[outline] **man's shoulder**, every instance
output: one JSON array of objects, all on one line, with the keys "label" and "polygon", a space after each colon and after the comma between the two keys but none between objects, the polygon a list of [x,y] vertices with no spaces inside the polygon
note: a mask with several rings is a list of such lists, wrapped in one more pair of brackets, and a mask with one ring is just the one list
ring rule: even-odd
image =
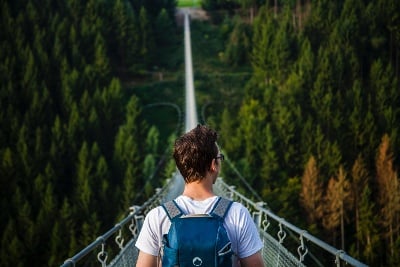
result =
[{"label": "man's shoulder", "polygon": [[166,212],[165,211],[160,204],[159,206],[157,206],[153,208],[148,212],[146,216],[150,218],[159,218],[165,216],[166,216]]},{"label": "man's shoulder", "polygon": [[250,220],[251,219],[251,215],[249,211],[244,205],[239,202],[233,201],[233,202],[227,214],[227,217],[234,221],[238,222],[241,221],[241,222]]}]

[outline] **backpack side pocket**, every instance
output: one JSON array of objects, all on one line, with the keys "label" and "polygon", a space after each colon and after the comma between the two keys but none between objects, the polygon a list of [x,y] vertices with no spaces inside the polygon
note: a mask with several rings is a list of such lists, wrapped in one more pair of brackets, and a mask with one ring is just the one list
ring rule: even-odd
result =
[{"label": "backpack side pocket", "polygon": [[169,244],[167,235],[164,235],[163,238],[162,260],[162,267],[174,267],[179,266],[178,263],[178,250],[170,247]]}]

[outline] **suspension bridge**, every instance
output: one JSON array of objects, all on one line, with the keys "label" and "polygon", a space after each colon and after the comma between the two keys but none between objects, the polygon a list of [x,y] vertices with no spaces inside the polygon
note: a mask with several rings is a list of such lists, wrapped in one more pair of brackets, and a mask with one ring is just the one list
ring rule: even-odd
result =
[{"label": "suspension bridge", "polygon": [[[218,178],[214,187],[215,193],[243,204],[250,212],[258,229],[264,245],[262,255],[266,266],[342,266],[347,265],[361,267],[368,266],[350,256],[344,251],[336,248],[310,234],[305,230],[301,229],[275,214],[262,202],[256,202],[235,190],[234,186],[228,185],[222,178]],[[108,231],[99,237],[75,255],[65,260],[61,267],[85,266],[134,267],[139,252],[134,245],[140,230],[146,214],[153,208],[158,206],[162,203],[173,199],[180,195],[184,186],[182,177],[177,170],[167,182],[165,186],[156,190],[155,194],[142,205],[132,206],[128,215]],[[190,33],[190,20],[189,13],[185,11],[184,18],[185,71],[185,133],[198,125],[193,79],[193,74]]]}]

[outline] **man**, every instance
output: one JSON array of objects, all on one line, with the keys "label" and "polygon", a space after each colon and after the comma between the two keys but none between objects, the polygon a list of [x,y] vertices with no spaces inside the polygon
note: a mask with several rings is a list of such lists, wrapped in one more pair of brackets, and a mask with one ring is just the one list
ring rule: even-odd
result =
[{"label": "man", "polygon": [[[213,191],[213,186],[219,174],[222,162],[224,158],[220,153],[217,144],[217,133],[213,130],[205,126],[200,125],[178,138],[175,142],[173,155],[177,166],[185,181],[185,186],[182,195],[175,199],[180,208],[187,214],[204,214],[210,212],[218,198]],[[233,266],[250,267],[263,267],[264,265],[260,250],[263,246],[255,225],[247,209],[239,203],[234,202],[225,217],[224,224],[236,258],[233,262]],[[162,244],[162,238],[164,234],[167,234],[171,223],[166,213],[162,207],[157,207],[150,211],[146,217],[143,226],[135,246],[140,250],[137,262],[136,267],[156,267],[158,263],[158,257]]]}]

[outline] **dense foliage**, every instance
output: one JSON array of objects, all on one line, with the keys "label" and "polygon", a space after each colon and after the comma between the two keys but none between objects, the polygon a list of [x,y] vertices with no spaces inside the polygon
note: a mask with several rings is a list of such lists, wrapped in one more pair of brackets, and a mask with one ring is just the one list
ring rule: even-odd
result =
[{"label": "dense foliage", "polygon": [[159,155],[157,128],[149,128],[141,115],[141,105],[138,98],[121,85],[134,77],[142,81],[155,66],[159,69],[176,67],[174,62],[160,56],[171,50],[177,37],[174,14],[176,1],[70,0],[62,1],[17,0],[1,2],[0,77],[0,159],[0,192],[1,266],[54,266],[73,255],[115,224],[134,202],[146,199],[142,188],[152,191],[147,179],[152,165]]},{"label": "dense foliage", "polygon": [[[236,19],[221,57],[230,64],[252,64],[252,75],[245,87],[245,94],[238,108],[232,108],[233,103],[226,103],[222,118],[213,118],[214,126],[220,130],[222,147],[253,188],[258,188],[261,196],[275,212],[324,239],[335,247],[342,248],[355,257],[373,266],[397,266],[400,262],[400,180],[397,172],[399,168],[400,124],[400,1],[370,1],[354,0],[332,1],[271,1],[259,6],[256,1],[209,1],[216,3],[235,2],[246,10],[257,10],[254,20],[248,19],[250,12],[239,12],[243,19]],[[234,171],[225,169],[226,180],[236,176]]]},{"label": "dense foliage", "polygon": [[[396,0],[365,1],[361,0],[320,1],[306,0],[202,0],[202,6],[210,12],[213,23],[192,21],[192,41],[196,92],[201,120],[217,129],[221,133],[220,145],[236,169],[224,164],[223,177],[244,192],[249,184],[274,212],[372,266],[398,266],[400,245],[400,189],[398,173],[399,166],[400,84],[400,2]],[[168,124],[165,116],[176,116],[176,110],[152,113],[150,104],[171,99],[182,106],[182,57],[174,55],[177,46],[182,46],[181,35],[176,38],[173,0],[91,0],[83,1],[15,0],[1,3],[0,68],[0,193],[1,261],[4,266],[54,266],[83,248],[120,219],[130,205],[144,200],[153,192],[152,185],[161,183],[160,179],[149,180],[164,149],[157,144],[174,130],[176,118]],[[147,84],[148,77],[156,73],[157,82]],[[151,126],[155,121],[163,126],[158,129]]]}]

